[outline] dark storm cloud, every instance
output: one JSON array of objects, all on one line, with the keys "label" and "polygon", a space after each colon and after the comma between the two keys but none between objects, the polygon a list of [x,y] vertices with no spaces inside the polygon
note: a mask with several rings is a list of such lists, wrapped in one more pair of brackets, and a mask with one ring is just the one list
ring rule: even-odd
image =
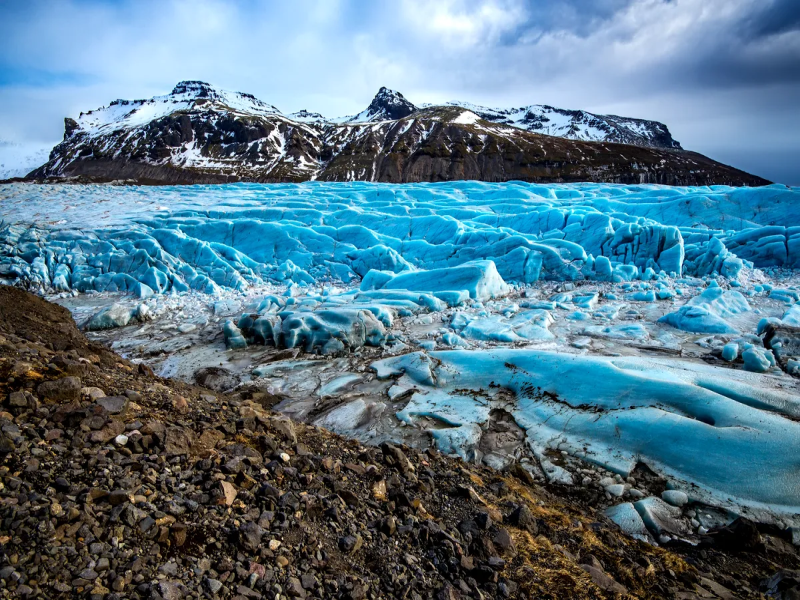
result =
[{"label": "dark storm cloud", "polygon": [[741,30],[742,35],[748,39],[767,37],[800,30],[800,3],[796,0],[777,0],[756,8],[753,14],[743,20]]},{"label": "dark storm cloud", "polygon": [[353,114],[363,109],[380,85],[392,86],[417,103],[460,99],[483,104],[513,106],[538,103],[663,120],[684,145],[770,178],[800,184],[800,9],[799,0],[293,0],[83,0],[0,2],[0,138],[56,140],[61,136],[64,116],[99,106],[119,97],[143,97],[166,92],[180,79],[199,78],[224,88],[250,92],[288,112],[305,108],[331,115]]},{"label": "dark storm cloud", "polygon": [[705,32],[700,31],[682,55],[672,56],[665,66],[668,73],[667,82],[686,82],[698,86],[708,85],[726,87],[756,86],[770,84],[800,84],[800,2],[796,0],[776,0],[753,5],[752,11],[731,22],[726,22],[724,26]]}]

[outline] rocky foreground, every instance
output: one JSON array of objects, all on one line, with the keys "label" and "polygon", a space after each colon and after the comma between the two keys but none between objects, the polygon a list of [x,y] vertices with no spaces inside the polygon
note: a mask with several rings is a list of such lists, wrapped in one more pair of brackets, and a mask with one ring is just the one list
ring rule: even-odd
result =
[{"label": "rocky foreground", "polygon": [[625,537],[612,523],[566,488],[538,486],[522,468],[501,472],[401,446],[368,447],[270,412],[274,399],[259,391],[228,395],[156,377],[147,366],[133,364],[82,336],[66,309],[4,285],[0,289],[0,462],[0,597],[9,598],[335,598],[678,598],[800,598],[800,556],[784,534],[741,519],[710,534],[698,547],[676,544],[662,549]]}]

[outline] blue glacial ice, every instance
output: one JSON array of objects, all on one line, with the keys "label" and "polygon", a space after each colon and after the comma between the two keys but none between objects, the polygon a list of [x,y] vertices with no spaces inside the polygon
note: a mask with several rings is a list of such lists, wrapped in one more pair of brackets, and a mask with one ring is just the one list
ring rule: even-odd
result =
[{"label": "blue glacial ice", "polygon": [[[800,227],[796,227],[800,209],[800,190],[777,185],[754,189],[719,186],[678,188],[650,185],[485,183],[463,182],[395,186],[360,182],[347,184],[316,183],[273,185],[245,184],[148,188],[141,187],[0,185],[0,278],[20,278],[46,291],[121,291],[143,296],[192,290],[215,294],[222,288],[240,290],[267,282],[309,285],[322,281],[357,282],[376,270],[395,277],[372,279],[394,287],[411,285],[420,291],[468,290],[472,296],[501,294],[504,283],[530,283],[540,280],[573,280],[628,281],[662,274],[737,277],[743,267],[796,266],[800,263]],[[443,269],[491,260],[498,277],[479,290],[451,275],[437,283]]]},{"label": "blue glacial ice", "polygon": [[145,322],[149,316],[149,310],[148,306],[144,304],[131,308],[116,303],[102,309],[92,316],[85,324],[85,329],[89,331],[96,331],[126,326],[133,321],[138,322]]},{"label": "blue glacial ice", "polygon": [[698,333],[707,333],[730,334],[737,333],[737,329],[726,320],[731,317],[749,311],[751,307],[747,300],[740,292],[731,290],[727,291],[717,285],[709,287],[699,295],[689,300],[686,304],[676,311],[663,316],[660,321],[681,330]]},{"label": "blue glacial ice", "polygon": [[[706,502],[762,518],[767,514],[791,516],[800,512],[800,474],[795,465],[800,446],[800,397],[772,387],[767,376],[684,361],[636,357],[620,358],[594,357],[533,350],[453,351],[410,354],[373,363],[379,377],[400,377],[394,384],[400,388],[414,390],[412,398],[396,416],[412,425],[421,417],[434,418],[446,426],[436,433],[443,449],[469,457],[480,441],[480,428],[494,408],[506,409],[526,433],[528,443],[534,450],[565,450],[626,477],[640,461],[674,481],[683,482],[692,500]],[[514,397],[499,393],[500,388],[511,391]]]}]

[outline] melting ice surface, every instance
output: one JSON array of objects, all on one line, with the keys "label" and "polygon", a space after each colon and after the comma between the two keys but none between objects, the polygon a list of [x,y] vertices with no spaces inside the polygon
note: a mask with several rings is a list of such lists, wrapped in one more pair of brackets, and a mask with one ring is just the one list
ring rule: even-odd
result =
[{"label": "melting ice surface", "polygon": [[[762,188],[503,184],[461,183],[389,185],[371,183],[144,187],[0,185],[0,279],[20,280],[44,293],[58,293],[93,333],[134,358],[151,361],[162,373],[191,379],[203,367],[226,365],[213,373],[223,388],[255,386],[285,398],[280,410],[367,440],[396,439],[422,444],[433,441],[441,450],[498,466],[520,459],[533,474],[576,486],[587,471],[569,460],[627,477],[641,462],[696,501],[790,526],[800,511],[800,397],[794,373],[800,373],[800,303],[800,189],[775,185]],[[615,512],[650,523],[656,499],[646,499]],[[608,497],[636,500],[634,485],[603,482]],[[772,345],[767,339],[773,327],[783,327]],[[692,523],[698,532],[709,523]]]},{"label": "melting ice surface", "polygon": [[[378,376],[404,375],[394,384],[401,388],[417,390],[399,416],[407,421],[424,414],[445,420],[453,427],[438,432],[440,444],[460,454],[477,443],[475,425],[487,422],[494,407],[507,409],[527,434],[529,443],[540,453],[550,449],[565,450],[627,476],[639,461],[680,480],[695,484],[688,489],[689,497],[731,507],[745,506],[756,515],[769,508],[792,516],[800,511],[800,470],[796,467],[800,448],[800,397],[779,390],[763,389],[761,376],[739,371],[726,371],[706,365],[660,359],[592,357],[530,350],[494,350],[478,352],[456,351],[409,354],[377,362]],[[513,402],[502,396],[493,399],[492,388],[500,386],[516,393]]]}]

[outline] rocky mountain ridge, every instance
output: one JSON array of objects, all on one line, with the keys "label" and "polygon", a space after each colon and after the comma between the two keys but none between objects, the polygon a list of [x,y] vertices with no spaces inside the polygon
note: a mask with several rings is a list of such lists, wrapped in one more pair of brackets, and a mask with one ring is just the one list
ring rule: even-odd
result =
[{"label": "rocky mountain ridge", "polygon": [[767,181],[682,149],[661,123],[534,106],[505,111],[463,104],[416,107],[400,94],[383,87],[365,110],[355,116],[329,120],[316,113],[304,111],[288,115],[248,94],[219,90],[203,82],[180,82],[170,94],[146,100],[116,100],[106,107],[65,120],[65,139],[54,148],[47,163],[28,175],[28,179],[96,181],[123,181],[146,184],[304,181],[308,180],[406,182],[463,180],[560,182],[583,181],[685,185],[763,185]]}]

